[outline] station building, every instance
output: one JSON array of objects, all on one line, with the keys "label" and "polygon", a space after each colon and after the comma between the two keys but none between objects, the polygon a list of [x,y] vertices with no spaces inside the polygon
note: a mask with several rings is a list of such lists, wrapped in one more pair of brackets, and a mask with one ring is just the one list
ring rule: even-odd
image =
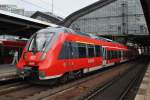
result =
[{"label": "station building", "polygon": [[[141,5],[140,0],[115,0],[115,1],[101,8],[95,10],[82,16],[71,22],[68,27],[69,27],[77,31],[87,32],[88,33],[92,33],[100,35],[108,35],[106,34],[117,35],[134,34],[138,35],[139,34],[148,34],[148,30]],[[79,12],[81,11],[76,11]]]}]

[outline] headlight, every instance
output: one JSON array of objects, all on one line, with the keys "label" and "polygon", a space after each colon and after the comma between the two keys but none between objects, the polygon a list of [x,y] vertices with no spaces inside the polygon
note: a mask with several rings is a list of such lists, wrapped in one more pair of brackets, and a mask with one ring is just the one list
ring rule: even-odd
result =
[{"label": "headlight", "polygon": [[40,56],[40,60],[44,60],[46,56],[46,53],[44,53]]},{"label": "headlight", "polygon": [[25,52],[23,55],[23,56],[24,61],[27,57]]}]

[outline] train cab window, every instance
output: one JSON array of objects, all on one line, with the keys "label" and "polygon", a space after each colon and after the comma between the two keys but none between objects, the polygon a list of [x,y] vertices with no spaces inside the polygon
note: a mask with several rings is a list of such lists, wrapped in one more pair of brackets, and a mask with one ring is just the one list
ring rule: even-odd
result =
[{"label": "train cab window", "polygon": [[96,57],[100,57],[101,55],[101,47],[97,45],[95,47]]},{"label": "train cab window", "polygon": [[80,43],[78,43],[78,46],[79,58],[86,58],[87,56],[86,44]]},{"label": "train cab window", "polygon": [[95,57],[94,48],[94,46],[89,44],[88,47],[88,57],[90,58]]}]

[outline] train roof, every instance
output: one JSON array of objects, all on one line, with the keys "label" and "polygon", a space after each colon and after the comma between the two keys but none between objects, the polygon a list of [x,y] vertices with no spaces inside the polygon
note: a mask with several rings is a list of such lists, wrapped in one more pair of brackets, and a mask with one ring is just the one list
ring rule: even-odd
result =
[{"label": "train roof", "polygon": [[42,32],[46,31],[60,33],[58,32],[70,33],[74,33],[76,32],[72,30],[72,29],[64,27],[59,26],[55,27],[49,27],[42,29],[36,32]]},{"label": "train roof", "polygon": [[91,33],[78,32],[75,32],[78,34],[90,37],[91,38],[99,40],[103,40],[109,42],[116,42],[114,41],[113,40],[102,37],[99,37]]},{"label": "train roof", "polygon": [[76,34],[88,37],[93,39],[106,41],[107,42],[112,42],[117,44],[121,44],[117,42],[110,39],[109,39],[102,37],[97,36],[91,33],[80,32],[76,32],[73,30],[72,29],[61,26],[56,26],[58,27],[48,27],[40,30],[37,32],[42,32],[47,31],[59,33],[60,32],[69,33]]}]

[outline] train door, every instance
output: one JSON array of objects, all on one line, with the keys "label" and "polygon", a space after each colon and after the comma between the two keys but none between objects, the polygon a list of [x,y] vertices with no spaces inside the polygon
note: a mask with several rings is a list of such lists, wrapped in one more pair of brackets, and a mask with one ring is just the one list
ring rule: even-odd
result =
[{"label": "train door", "polygon": [[72,59],[73,57],[73,47],[71,42],[69,42],[67,43],[68,47],[67,45],[68,49],[68,51],[66,51],[68,55],[68,61],[67,62],[69,66],[68,66],[70,71],[74,69],[74,63]]},{"label": "train door", "polygon": [[107,51],[105,47],[102,47],[102,57],[103,59],[102,64],[105,65],[106,65],[107,61]]},{"label": "train door", "polygon": [[68,71],[71,71],[73,66],[72,59],[71,60],[72,56],[72,49],[71,42],[65,41],[62,48],[59,58],[63,60],[64,65],[66,69],[64,70]]}]

